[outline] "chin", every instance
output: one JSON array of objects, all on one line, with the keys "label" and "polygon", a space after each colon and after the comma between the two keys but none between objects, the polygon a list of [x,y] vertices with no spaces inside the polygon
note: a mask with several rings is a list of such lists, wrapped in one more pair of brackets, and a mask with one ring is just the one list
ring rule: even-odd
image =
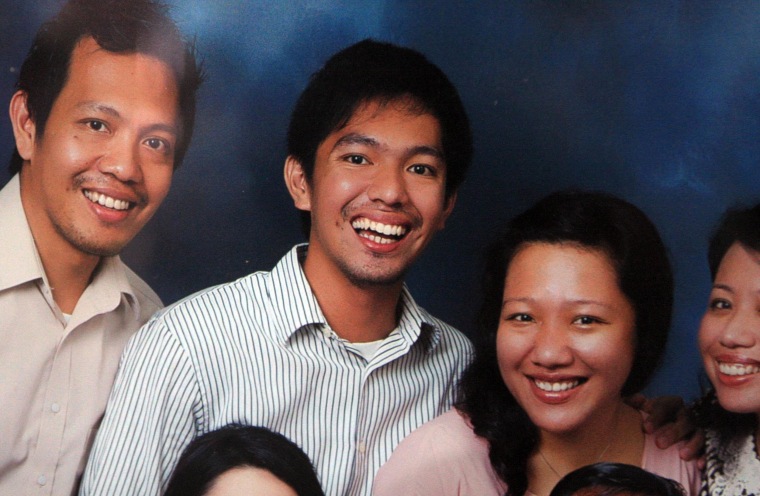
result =
[{"label": "chin", "polygon": [[728,394],[721,394],[718,392],[717,396],[721,407],[730,412],[742,414],[753,414],[760,415],[760,405],[755,401],[749,402],[746,400],[751,399],[760,398],[760,395],[752,393],[738,395],[734,393]]}]

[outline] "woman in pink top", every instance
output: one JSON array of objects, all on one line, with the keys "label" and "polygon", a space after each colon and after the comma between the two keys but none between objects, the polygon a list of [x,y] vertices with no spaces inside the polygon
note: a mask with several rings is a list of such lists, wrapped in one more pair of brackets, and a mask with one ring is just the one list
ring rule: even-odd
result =
[{"label": "woman in pink top", "polygon": [[374,495],[547,495],[564,475],[580,467],[602,461],[636,465],[681,483],[691,495],[699,488],[699,474],[695,463],[680,460],[677,446],[661,451],[641,428],[642,414],[625,403],[623,397],[640,391],[647,384],[664,351],[671,316],[673,280],[665,248],[654,226],[638,208],[622,200],[602,193],[564,192],[552,194],[510,222],[506,233],[489,253],[475,361],[464,375],[458,407],[421,427],[402,442],[376,477]]}]

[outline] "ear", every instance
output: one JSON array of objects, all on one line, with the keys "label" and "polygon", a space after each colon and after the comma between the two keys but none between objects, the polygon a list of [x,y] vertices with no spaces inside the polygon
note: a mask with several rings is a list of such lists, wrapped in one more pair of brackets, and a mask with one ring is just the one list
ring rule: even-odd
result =
[{"label": "ear", "polygon": [[455,191],[448,196],[444,200],[444,210],[438,228],[438,230],[444,229],[446,221],[452,212],[454,208],[456,202],[457,196],[457,192]]},{"label": "ear", "polygon": [[287,187],[296,207],[301,210],[307,211],[311,211],[311,190],[308,180],[300,162],[292,156],[287,156],[284,167],[284,179]]},{"label": "ear", "polygon": [[10,102],[9,113],[15,139],[16,147],[23,160],[27,161],[31,160],[34,148],[36,133],[36,127],[29,113],[27,106],[27,95],[24,91],[18,90],[13,96]]}]

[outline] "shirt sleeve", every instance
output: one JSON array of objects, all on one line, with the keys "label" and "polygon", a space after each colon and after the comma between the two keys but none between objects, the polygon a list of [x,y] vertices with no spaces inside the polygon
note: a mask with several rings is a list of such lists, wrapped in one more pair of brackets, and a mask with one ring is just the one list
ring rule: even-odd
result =
[{"label": "shirt sleeve", "polygon": [[123,354],[119,371],[84,474],[80,495],[160,495],[182,451],[196,434],[196,419],[200,417],[200,392],[189,357],[175,336],[168,331],[160,318],[153,318],[130,341]]}]

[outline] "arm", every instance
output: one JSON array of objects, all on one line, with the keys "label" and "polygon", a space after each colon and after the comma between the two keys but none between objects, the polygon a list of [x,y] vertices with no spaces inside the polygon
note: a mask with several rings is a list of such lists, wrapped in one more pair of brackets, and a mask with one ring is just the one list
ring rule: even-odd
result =
[{"label": "arm", "polygon": [[199,390],[188,357],[174,335],[167,330],[159,316],[150,321],[131,340],[124,352],[120,368],[105,414],[86,468],[80,495],[158,495],[169,477],[181,452],[195,435],[195,410],[199,402]]}]

